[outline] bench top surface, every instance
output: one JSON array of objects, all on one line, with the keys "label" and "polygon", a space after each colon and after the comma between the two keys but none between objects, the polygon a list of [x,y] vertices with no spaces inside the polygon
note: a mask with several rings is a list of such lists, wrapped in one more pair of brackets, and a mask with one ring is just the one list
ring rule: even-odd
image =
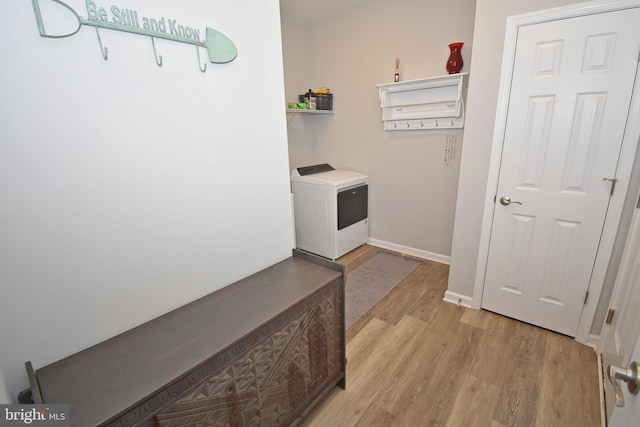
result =
[{"label": "bench top surface", "polygon": [[37,370],[36,374],[44,402],[70,404],[73,425],[98,425],[129,409],[233,344],[299,301],[311,295],[316,291],[342,277],[342,272],[296,257],[291,257],[248,277],[130,330],[68,357]]}]

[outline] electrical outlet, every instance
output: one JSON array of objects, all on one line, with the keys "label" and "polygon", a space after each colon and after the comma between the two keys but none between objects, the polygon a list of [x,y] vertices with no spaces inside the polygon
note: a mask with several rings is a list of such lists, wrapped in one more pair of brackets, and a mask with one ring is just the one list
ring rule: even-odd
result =
[{"label": "electrical outlet", "polygon": [[444,160],[445,164],[449,164],[450,161],[455,158],[457,149],[457,135],[446,135],[445,148],[445,153]]}]

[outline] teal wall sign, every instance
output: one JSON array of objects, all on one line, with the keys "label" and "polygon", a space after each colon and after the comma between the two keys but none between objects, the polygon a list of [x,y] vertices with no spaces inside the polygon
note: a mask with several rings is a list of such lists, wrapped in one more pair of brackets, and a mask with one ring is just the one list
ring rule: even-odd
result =
[{"label": "teal wall sign", "polygon": [[201,63],[199,47],[207,49],[209,62],[219,64],[231,62],[237,57],[237,49],[235,45],[227,36],[212,28],[206,27],[204,34],[204,41],[202,41],[200,29],[180,23],[177,20],[163,17],[155,18],[139,15],[136,10],[122,8],[115,6],[107,8],[99,6],[92,0],[86,0],[88,19],[82,17],[68,5],[58,0],[46,0],[61,6],[70,12],[76,19],[79,25],[74,30],[66,34],[56,35],[48,34],[45,29],[40,7],[40,0],[32,0],[39,32],[42,37],[55,38],[69,37],[77,33],[83,25],[95,28],[103,59],[108,60],[108,48],[103,46],[99,32],[100,28],[136,34],[150,37],[157,65],[162,66],[163,61],[162,56],[157,53],[154,39],[159,38],[176,42],[194,45],[196,49],[200,71],[205,72],[208,65]]}]

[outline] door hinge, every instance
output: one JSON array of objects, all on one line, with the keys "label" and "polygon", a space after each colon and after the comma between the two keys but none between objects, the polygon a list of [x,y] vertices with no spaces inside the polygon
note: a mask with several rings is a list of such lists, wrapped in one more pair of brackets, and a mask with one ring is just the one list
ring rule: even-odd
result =
[{"label": "door hinge", "polygon": [[612,322],[615,314],[615,310],[613,309],[609,309],[606,317],[605,324],[610,325]]},{"label": "door hinge", "polygon": [[589,295],[589,291],[587,291],[585,295],[584,301],[583,304],[587,304]]},{"label": "door hinge", "polygon": [[615,177],[611,178],[607,177],[603,177],[603,181],[607,181],[611,182],[610,195],[611,197],[614,193],[614,191],[617,181],[619,180]]}]

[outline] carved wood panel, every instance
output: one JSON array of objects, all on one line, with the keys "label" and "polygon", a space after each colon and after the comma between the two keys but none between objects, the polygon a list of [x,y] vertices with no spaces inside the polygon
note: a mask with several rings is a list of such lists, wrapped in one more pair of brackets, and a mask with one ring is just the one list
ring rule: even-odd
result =
[{"label": "carved wood panel", "polygon": [[[167,427],[180,426],[278,426],[289,425],[312,400],[341,374],[343,354],[341,350],[342,314],[340,285],[336,282],[314,296],[293,307],[269,324],[243,339],[226,352],[236,356],[225,365],[211,373],[209,362],[188,376],[192,379],[198,379],[192,388],[155,414],[142,425]],[[129,421],[144,415],[139,409],[129,413]],[[170,388],[163,393],[165,398],[175,393]],[[162,396],[156,396],[163,402],[167,402]]]}]

